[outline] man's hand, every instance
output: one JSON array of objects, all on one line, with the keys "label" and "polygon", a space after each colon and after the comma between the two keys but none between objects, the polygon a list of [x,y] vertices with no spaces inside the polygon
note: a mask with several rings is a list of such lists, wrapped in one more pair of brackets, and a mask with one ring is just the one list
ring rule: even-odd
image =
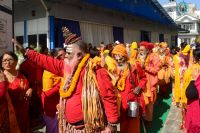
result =
[{"label": "man's hand", "polygon": [[100,132],[102,133],[116,133],[117,131],[117,126],[112,126],[108,124],[105,130],[103,131]]},{"label": "man's hand", "polygon": [[137,87],[133,89],[133,93],[136,95],[139,95],[141,91],[141,87],[137,86],[139,87]]},{"label": "man's hand", "polygon": [[13,37],[12,42],[17,49],[19,49],[20,52],[24,55],[26,51],[23,46],[18,43],[16,39],[14,39]]}]

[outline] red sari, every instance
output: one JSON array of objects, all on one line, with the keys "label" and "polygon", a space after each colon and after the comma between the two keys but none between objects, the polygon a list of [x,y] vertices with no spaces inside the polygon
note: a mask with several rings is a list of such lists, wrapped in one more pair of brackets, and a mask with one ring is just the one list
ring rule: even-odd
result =
[{"label": "red sari", "polygon": [[8,92],[10,96],[16,114],[17,120],[21,133],[25,133],[29,132],[29,124],[28,109],[29,103],[25,98],[26,91],[29,89],[29,85],[28,81],[25,77],[25,76],[20,73],[19,72],[17,76],[12,83],[8,83]]},{"label": "red sari", "polygon": [[3,133],[20,133],[20,132],[16,118],[14,109],[13,108],[10,98],[6,90],[6,82],[0,82],[0,132]]}]

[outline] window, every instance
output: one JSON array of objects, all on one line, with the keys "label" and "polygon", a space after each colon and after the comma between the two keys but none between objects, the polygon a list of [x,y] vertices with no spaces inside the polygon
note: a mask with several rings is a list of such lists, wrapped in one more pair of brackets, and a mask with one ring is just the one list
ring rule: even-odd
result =
[{"label": "window", "polygon": [[159,34],[159,42],[164,42],[164,34]]},{"label": "window", "polygon": [[42,46],[47,46],[47,34],[39,34],[39,45]]},{"label": "window", "polygon": [[141,41],[146,41],[151,42],[151,32],[147,31],[141,31]]},{"label": "window", "polygon": [[174,9],[171,8],[167,9],[167,12],[173,12],[173,10]]},{"label": "window", "polygon": [[30,46],[34,48],[38,47],[37,46],[37,35],[28,35],[28,46]]},{"label": "window", "polygon": [[177,35],[173,36],[171,36],[171,45],[173,46],[177,46]]},{"label": "window", "polygon": [[182,38],[181,40],[181,44],[183,42],[185,42],[189,44],[191,43],[191,39],[189,38]]},{"label": "window", "polygon": [[181,27],[182,28],[186,30],[194,30],[195,29],[194,24],[190,23],[186,23],[188,24],[182,24]]},{"label": "window", "polygon": [[24,41],[24,40],[23,36],[17,36],[16,39],[19,43],[23,45]]}]

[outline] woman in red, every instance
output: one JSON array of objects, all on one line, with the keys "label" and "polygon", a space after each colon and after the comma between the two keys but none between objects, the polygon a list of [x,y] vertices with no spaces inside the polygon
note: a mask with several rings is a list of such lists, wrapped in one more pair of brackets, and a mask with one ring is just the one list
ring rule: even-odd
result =
[{"label": "woman in red", "polygon": [[14,110],[9,96],[7,92],[6,80],[4,75],[1,69],[0,72],[0,132],[3,133],[20,133],[20,132],[16,118]]},{"label": "woman in red", "polygon": [[28,100],[31,95],[32,91],[29,87],[28,81],[27,80],[24,75],[23,75],[19,72],[16,69],[16,67],[18,59],[16,55],[12,52],[7,52],[3,54],[2,59],[2,66],[4,70],[5,71],[3,71],[7,81],[8,94],[10,95],[11,100],[14,107],[15,112],[17,119],[17,120],[21,133],[28,133],[29,131],[29,125],[28,110],[28,106],[29,102]]}]

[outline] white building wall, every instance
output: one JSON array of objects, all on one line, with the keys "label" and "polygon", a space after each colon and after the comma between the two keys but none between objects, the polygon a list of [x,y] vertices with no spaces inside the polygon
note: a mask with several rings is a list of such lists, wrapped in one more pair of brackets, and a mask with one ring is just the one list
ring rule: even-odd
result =
[{"label": "white building wall", "polygon": [[157,32],[152,32],[151,35],[151,42],[155,43],[158,42],[159,42],[159,33]]},{"label": "white building wall", "polygon": [[[71,20],[75,20],[81,22],[95,23],[109,26],[111,30],[112,25],[113,26],[122,27],[124,28],[124,42],[129,42],[135,41],[139,42],[141,38],[141,31],[148,31],[152,33],[152,41],[158,42],[159,38],[159,34],[161,33],[165,35],[166,34],[177,35],[176,31],[168,27],[157,22],[150,21],[143,18],[128,15],[124,13],[116,12],[116,11],[112,13],[111,11],[106,10],[99,7],[92,7],[85,5],[82,7],[69,4],[49,3],[47,3],[48,7],[52,10],[49,11],[49,15],[51,15],[57,18],[67,19]],[[15,20],[15,36],[22,35],[23,35],[23,24],[24,18],[27,18],[28,34],[39,34],[48,33],[49,28],[48,25],[48,17],[45,16],[45,11],[41,6],[41,2],[37,2],[40,0],[34,0],[32,1],[37,1],[35,5],[23,8],[21,7],[24,5],[18,5],[17,10],[16,16]],[[33,11],[31,10],[36,10],[36,17],[30,16],[30,11]],[[107,42],[114,39],[110,36],[111,34],[109,30],[109,35],[105,42]],[[81,31],[83,35],[83,39],[84,37],[86,40],[86,35],[85,37],[87,31]],[[19,25],[20,29],[16,27],[18,24]],[[94,41],[90,43],[96,43],[93,38]],[[40,4],[38,7],[35,6],[39,4]],[[24,13],[27,11],[29,14]],[[41,15],[37,14],[41,12]],[[22,15],[18,14],[22,12]]]},{"label": "white building wall", "polygon": [[27,23],[27,32],[28,30],[27,34],[29,35],[34,34],[46,34],[48,31],[48,18],[38,18],[40,19],[28,20]]},{"label": "white building wall", "polygon": [[[46,15],[46,11],[43,6],[41,2],[41,0],[23,0],[21,3],[20,0],[19,1],[15,1],[14,4],[14,21],[17,22],[25,20],[31,20],[45,17]],[[33,17],[32,11],[35,11],[35,15]]]},{"label": "white building wall", "polygon": [[[27,35],[40,34],[47,34],[48,30],[48,19],[46,18],[38,18],[40,19],[28,20],[27,21]],[[23,36],[24,34],[24,21],[20,21],[22,22],[15,22],[14,25],[15,33],[14,31],[15,35],[16,36]]]},{"label": "white building wall", "polygon": [[20,22],[15,22],[14,25],[14,36],[24,36],[24,22],[22,21]]},{"label": "white building wall", "polygon": [[129,29],[125,28],[124,31],[124,42],[127,43],[132,43],[133,41],[138,42],[140,42],[140,37],[141,35],[139,31],[133,29]]},{"label": "white building wall", "polygon": [[171,42],[171,34],[165,34],[164,37],[165,42],[167,42],[170,46]]},{"label": "white building wall", "polygon": [[93,23],[84,22],[80,22],[80,24],[81,36],[84,41],[88,43],[92,43],[93,45],[97,46],[102,42],[104,42],[106,44],[112,43],[113,41],[113,37],[112,26],[99,24]]},{"label": "white building wall", "polygon": [[[57,4],[52,4],[54,5],[48,4],[51,8],[50,13],[50,15],[54,16],[58,18],[67,19],[92,23],[99,23],[107,25],[114,26],[123,27],[124,29],[124,41],[127,42],[135,41],[139,42],[140,40],[140,33],[143,29],[145,31],[156,32],[155,36],[154,36],[153,40],[157,41],[159,37],[159,33],[176,35],[176,32],[165,25],[161,25],[160,23],[154,22],[138,17],[128,16],[128,15],[116,12],[114,13],[113,14],[103,9],[99,9],[99,7],[93,8],[85,6],[83,7],[77,7],[72,5],[62,4],[63,5]],[[131,36],[133,37],[128,37],[127,34]],[[133,36],[131,35],[129,34],[133,34]],[[128,31],[126,30],[129,29]]]}]

